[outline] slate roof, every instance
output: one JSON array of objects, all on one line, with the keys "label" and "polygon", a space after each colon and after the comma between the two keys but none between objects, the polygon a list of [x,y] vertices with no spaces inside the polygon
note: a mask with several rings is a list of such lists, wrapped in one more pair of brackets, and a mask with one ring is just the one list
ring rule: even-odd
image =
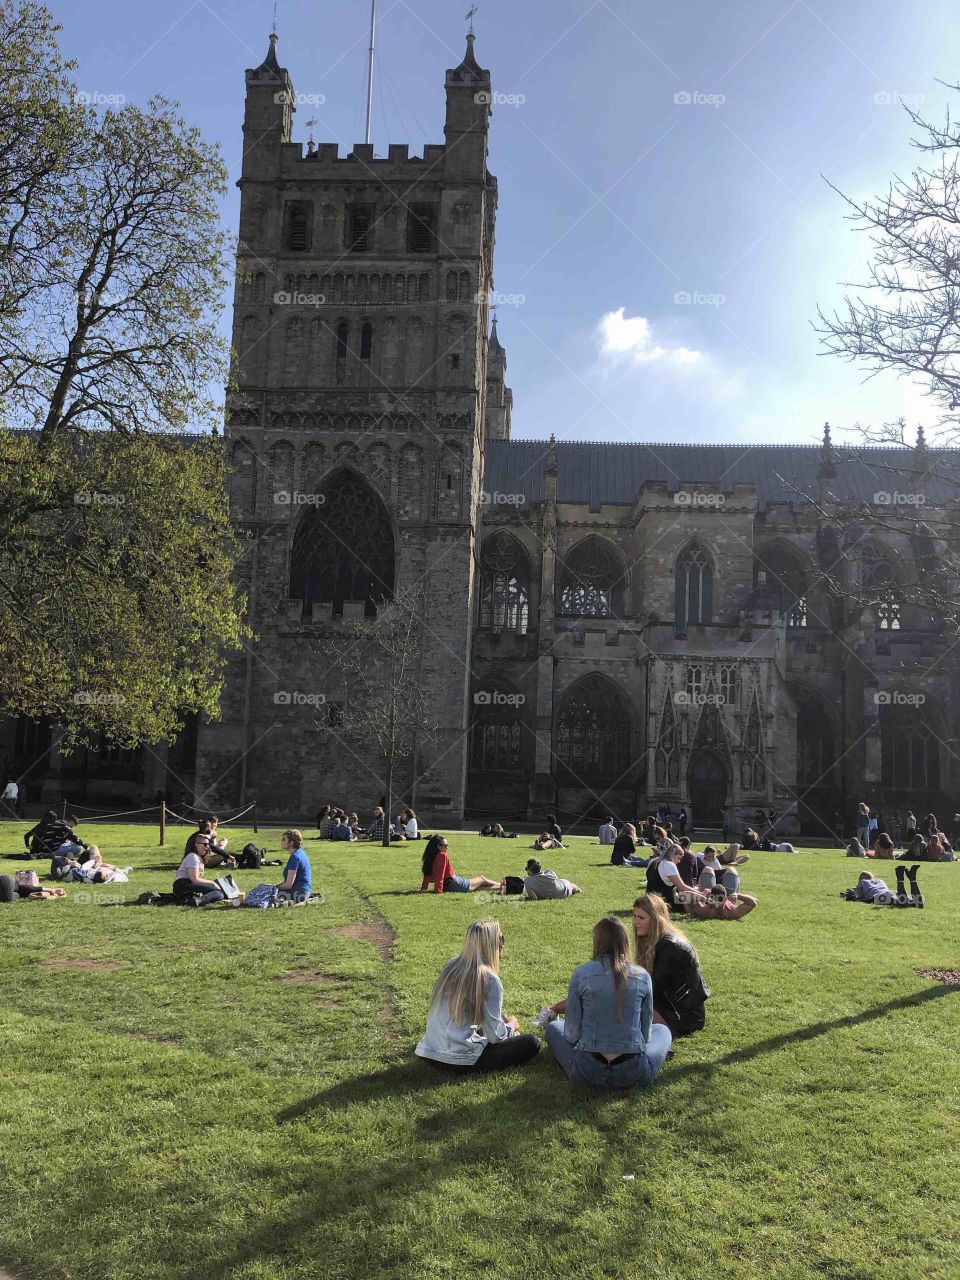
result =
[{"label": "slate roof", "polygon": [[[823,453],[820,445],[723,445],[656,443],[557,442],[558,502],[588,504],[594,511],[602,504],[632,504],[647,481],[664,481],[670,493],[699,481],[729,494],[737,483],[755,484],[760,507],[776,501],[801,502],[793,487],[815,495]],[[960,450],[930,450],[924,459],[914,448],[893,446],[848,447],[834,446],[836,476],[829,484],[830,492],[841,498],[870,503],[878,491],[912,492],[917,486],[915,474],[923,465],[930,469],[925,491],[932,505],[960,496]],[[542,501],[549,441],[488,441],[485,450],[484,490],[490,493],[523,494],[527,503]]]}]

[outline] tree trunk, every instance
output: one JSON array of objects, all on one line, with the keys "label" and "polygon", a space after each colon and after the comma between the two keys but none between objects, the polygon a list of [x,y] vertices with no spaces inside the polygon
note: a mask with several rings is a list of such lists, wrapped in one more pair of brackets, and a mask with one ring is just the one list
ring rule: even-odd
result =
[{"label": "tree trunk", "polygon": [[392,814],[392,803],[393,760],[392,756],[387,760],[386,783],[386,793],[385,798],[386,802],[382,843],[384,847],[389,847],[391,842]]}]

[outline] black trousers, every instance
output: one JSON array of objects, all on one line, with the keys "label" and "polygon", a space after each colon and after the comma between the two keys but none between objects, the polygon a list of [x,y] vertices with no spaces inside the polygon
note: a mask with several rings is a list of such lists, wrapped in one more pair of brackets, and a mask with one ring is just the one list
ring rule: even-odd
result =
[{"label": "black trousers", "polygon": [[534,1058],[541,1049],[541,1041],[535,1034],[525,1033],[512,1036],[506,1040],[487,1045],[475,1063],[471,1065],[459,1065],[444,1063],[429,1059],[430,1065],[443,1072],[458,1074],[486,1073],[518,1066]]}]

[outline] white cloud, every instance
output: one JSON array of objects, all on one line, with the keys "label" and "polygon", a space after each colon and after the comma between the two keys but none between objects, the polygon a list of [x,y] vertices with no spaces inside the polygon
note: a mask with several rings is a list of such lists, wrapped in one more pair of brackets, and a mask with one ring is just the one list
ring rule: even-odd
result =
[{"label": "white cloud", "polygon": [[679,367],[695,365],[704,360],[704,353],[684,346],[668,346],[654,339],[649,320],[643,316],[627,317],[623,306],[615,310],[605,313],[598,322],[596,333],[602,356],[612,360],[628,358],[635,364],[650,364],[657,363]]}]

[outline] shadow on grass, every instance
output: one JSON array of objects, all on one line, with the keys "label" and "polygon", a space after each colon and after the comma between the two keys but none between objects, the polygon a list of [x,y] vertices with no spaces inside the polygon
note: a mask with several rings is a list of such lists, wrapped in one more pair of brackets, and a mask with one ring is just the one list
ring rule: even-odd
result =
[{"label": "shadow on grass", "polygon": [[928,1002],[960,991],[958,986],[938,985],[933,987],[874,1006],[858,1013],[812,1024],[794,1031],[781,1033],[708,1062],[694,1063],[669,1071],[664,1080],[665,1085],[692,1075],[701,1076],[710,1074],[715,1068],[749,1061],[765,1053],[773,1052],[793,1044],[798,1044],[838,1030],[871,1022],[903,1009],[920,1006]]},{"label": "shadow on grass", "polygon": [[[541,1142],[543,1132],[559,1121],[590,1125],[615,1142],[624,1118],[623,1105],[641,1101],[635,1091],[606,1093],[570,1085],[545,1048],[536,1061],[496,1077],[504,1087],[493,1096],[473,1078],[440,1074],[411,1056],[328,1087],[286,1108],[275,1117],[280,1126],[322,1108],[339,1120],[352,1105],[400,1104],[414,1092],[427,1102],[429,1112],[414,1119],[418,1142],[409,1150],[399,1149],[389,1157],[356,1165],[335,1161],[318,1168],[309,1185],[290,1189],[296,1201],[294,1214],[288,1198],[285,1209],[219,1258],[210,1259],[193,1273],[201,1280],[225,1280],[244,1264],[301,1261],[299,1253],[290,1254],[286,1230],[291,1218],[319,1230],[333,1220],[341,1231],[349,1222],[365,1228],[364,1205],[381,1204],[380,1230],[410,1215],[410,1190],[436,1184],[465,1168],[489,1169],[504,1158],[503,1121],[513,1115],[524,1122],[511,1127],[510,1156],[521,1166],[527,1146]],[[689,1086],[685,1115],[695,1128],[710,1114],[711,1100],[699,1092],[702,1076],[717,1067],[733,1065],[847,1027],[867,1022],[951,994],[960,988],[937,986],[846,1016],[801,1027],[732,1052],[712,1062],[667,1069],[656,1086],[666,1090],[676,1081]],[[602,1168],[579,1187],[577,1205],[593,1204],[608,1190]],[[648,1209],[641,1201],[630,1224],[630,1241],[643,1231]],[[414,1267],[419,1261],[409,1244],[395,1265]]]}]

